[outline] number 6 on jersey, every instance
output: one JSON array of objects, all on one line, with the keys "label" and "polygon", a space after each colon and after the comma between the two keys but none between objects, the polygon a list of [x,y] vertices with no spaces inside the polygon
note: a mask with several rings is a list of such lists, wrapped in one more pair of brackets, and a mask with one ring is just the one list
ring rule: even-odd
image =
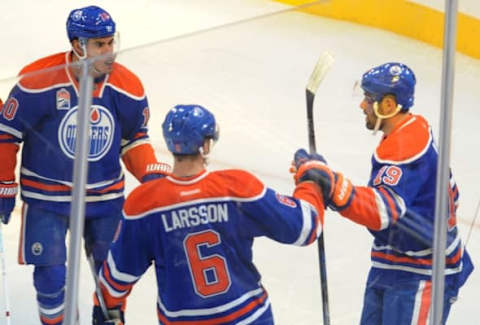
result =
[{"label": "number 6 on jersey", "polygon": [[187,235],[184,241],[184,249],[186,254],[191,275],[195,291],[200,297],[207,297],[216,295],[227,291],[231,284],[230,278],[227,265],[225,258],[217,254],[202,256],[201,249],[204,247],[209,248],[220,244],[221,240],[220,235],[216,232],[211,230],[204,231]]}]

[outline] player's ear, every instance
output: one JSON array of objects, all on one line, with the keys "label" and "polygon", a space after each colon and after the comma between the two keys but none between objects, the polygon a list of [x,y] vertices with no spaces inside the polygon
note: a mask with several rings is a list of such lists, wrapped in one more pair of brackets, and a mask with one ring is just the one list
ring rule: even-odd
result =
[{"label": "player's ear", "polygon": [[83,47],[78,39],[75,39],[71,41],[71,44],[74,51],[74,53],[78,54],[81,57],[85,56],[84,55],[84,47]]},{"label": "player's ear", "polygon": [[383,110],[382,114],[387,115],[388,115],[394,112],[397,108],[397,103],[394,95],[387,95],[383,97],[382,102],[382,106]]},{"label": "player's ear", "polygon": [[206,138],[203,143],[202,148],[203,154],[206,155],[210,154],[211,149],[212,145],[212,140],[208,138]]}]

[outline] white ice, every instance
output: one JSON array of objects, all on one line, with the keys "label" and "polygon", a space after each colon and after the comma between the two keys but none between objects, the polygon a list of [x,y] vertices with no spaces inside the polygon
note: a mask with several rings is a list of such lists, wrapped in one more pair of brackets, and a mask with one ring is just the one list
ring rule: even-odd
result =
[{"label": "white ice", "polygon": [[[170,161],[161,136],[160,125],[167,110],[177,103],[199,103],[211,109],[221,124],[221,137],[211,158],[211,169],[238,167],[252,171],[268,185],[283,193],[292,193],[293,185],[288,169],[294,150],[307,146],[304,88],[319,54],[327,50],[334,55],[336,62],[320,87],[315,103],[315,124],[318,149],[335,169],[340,170],[357,184],[365,184],[368,180],[371,154],[379,140],[364,128],[364,118],[359,108],[360,98],[353,95],[353,85],[368,68],[389,61],[402,61],[416,72],[418,83],[413,111],[428,117],[438,135],[439,128],[442,50],[392,33],[345,22],[327,19],[298,12],[285,13],[165,42],[155,42],[259,15],[284,10],[286,6],[266,0],[194,0],[159,1],[149,0],[125,1],[104,0],[98,3],[110,12],[117,22],[123,51],[117,59],[139,75],[147,89],[152,115],[150,122],[151,137],[160,159]],[[91,4],[87,1],[49,1],[4,0],[0,2],[1,44],[0,98],[5,98],[13,80],[4,80],[16,74],[22,66],[38,58],[69,49],[64,22],[71,9]],[[322,312],[316,244],[306,248],[290,247],[265,239],[255,241],[254,257],[270,296],[277,325],[321,324]],[[457,53],[456,62],[451,163],[460,190],[459,227],[463,238],[467,238],[480,195],[478,184],[480,177],[479,93],[480,61]],[[332,325],[358,324],[366,277],[370,264],[371,237],[365,229],[327,211],[325,236]],[[20,224],[19,211],[19,201],[10,223],[4,230],[8,283],[13,325],[39,324],[32,279],[32,266],[18,266],[16,258]],[[156,290],[153,272],[149,271],[133,290],[126,313],[127,324],[156,324],[155,305]],[[448,324],[479,324],[478,310],[479,274],[474,272],[453,307]],[[82,257],[79,303],[81,324],[89,324],[93,286],[86,262]],[[477,219],[467,246],[476,265],[480,265],[480,223]],[[128,191],[138,184],[132,177],[127,177]],[[0,291],[0,311],[5,303]],[[0,325],[6,322],[0,312]]]}]

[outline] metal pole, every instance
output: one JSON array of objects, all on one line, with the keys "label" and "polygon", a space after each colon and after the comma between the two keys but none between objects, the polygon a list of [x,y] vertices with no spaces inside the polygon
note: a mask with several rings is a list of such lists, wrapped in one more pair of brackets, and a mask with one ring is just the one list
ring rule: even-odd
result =
[{"label": "metal pole", "polygon": [[81,248],[81,243],[84,226],[85,198],[85,193],[88,171],[88,158],[90,142],[89,137],[90,109],[92,101],[93,79],[89,72],[90,61],[84,60],[81,63],[81,68],[80,89],[77,122],[75,155],[73,175],[73,182],[72,201],[70,217],[70,244],[68,254],[68,261],[66,291],[65,310],[65,325],[74,325],[77,320],[77,308],[79,267]]},{"label": "metal pole", "polygon": [[445,254],[447,234],[447,219],[449,214],[448,205],[449,171],[450,149],[453,93],[455,53],[456,49],[457,15],[457,9],[458,5],[457,0],[446,0],[445,9],[444,38],[444,47],[442,78],[441,110],[440,123],[439,146],[435,208],[435,230],[433,247],[432,284],[432,315],[430,325],[437,325],[442,324],[443,306],[444,299],[445,261]]}]

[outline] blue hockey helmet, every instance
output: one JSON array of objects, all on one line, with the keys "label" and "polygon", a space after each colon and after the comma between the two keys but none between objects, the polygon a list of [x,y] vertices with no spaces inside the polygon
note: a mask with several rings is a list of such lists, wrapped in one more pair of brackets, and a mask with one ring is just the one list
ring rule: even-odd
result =
[{"label": "blue hockey helmet", "polygon": [[168,112],[162,125],[163,133],[169,151],[175,154],[194,154],[198,153],[204,142],[204,140],[209,138],[215,141],[218,140],[219,134],[218,127],[214,115],[205,108],[199,105],[177,105]]},{"label": "blue hockey helmet", "polygon": [[90,6],[82,8],[76,9],[71,11],[68,17],[66,25],[67,33],[69,40],[71,41],[77,38],[95,38],[106,37],[115,34],[115,23],[108,12],[101,8],[96,6]]},{"label": "blue hockey helmet", "polygon": [[373,68],[368,71],[362,76],[361,87],[364,91],[374,98],[375,101],[380,102],[383,97],[388,94],[394,94],[397,102],[397,104],[402,105],[402,110],[407,110],[414,104],[414,91],[416,80],[414,73],[409,67],[401,63],[393,62],[389,62]]}]

